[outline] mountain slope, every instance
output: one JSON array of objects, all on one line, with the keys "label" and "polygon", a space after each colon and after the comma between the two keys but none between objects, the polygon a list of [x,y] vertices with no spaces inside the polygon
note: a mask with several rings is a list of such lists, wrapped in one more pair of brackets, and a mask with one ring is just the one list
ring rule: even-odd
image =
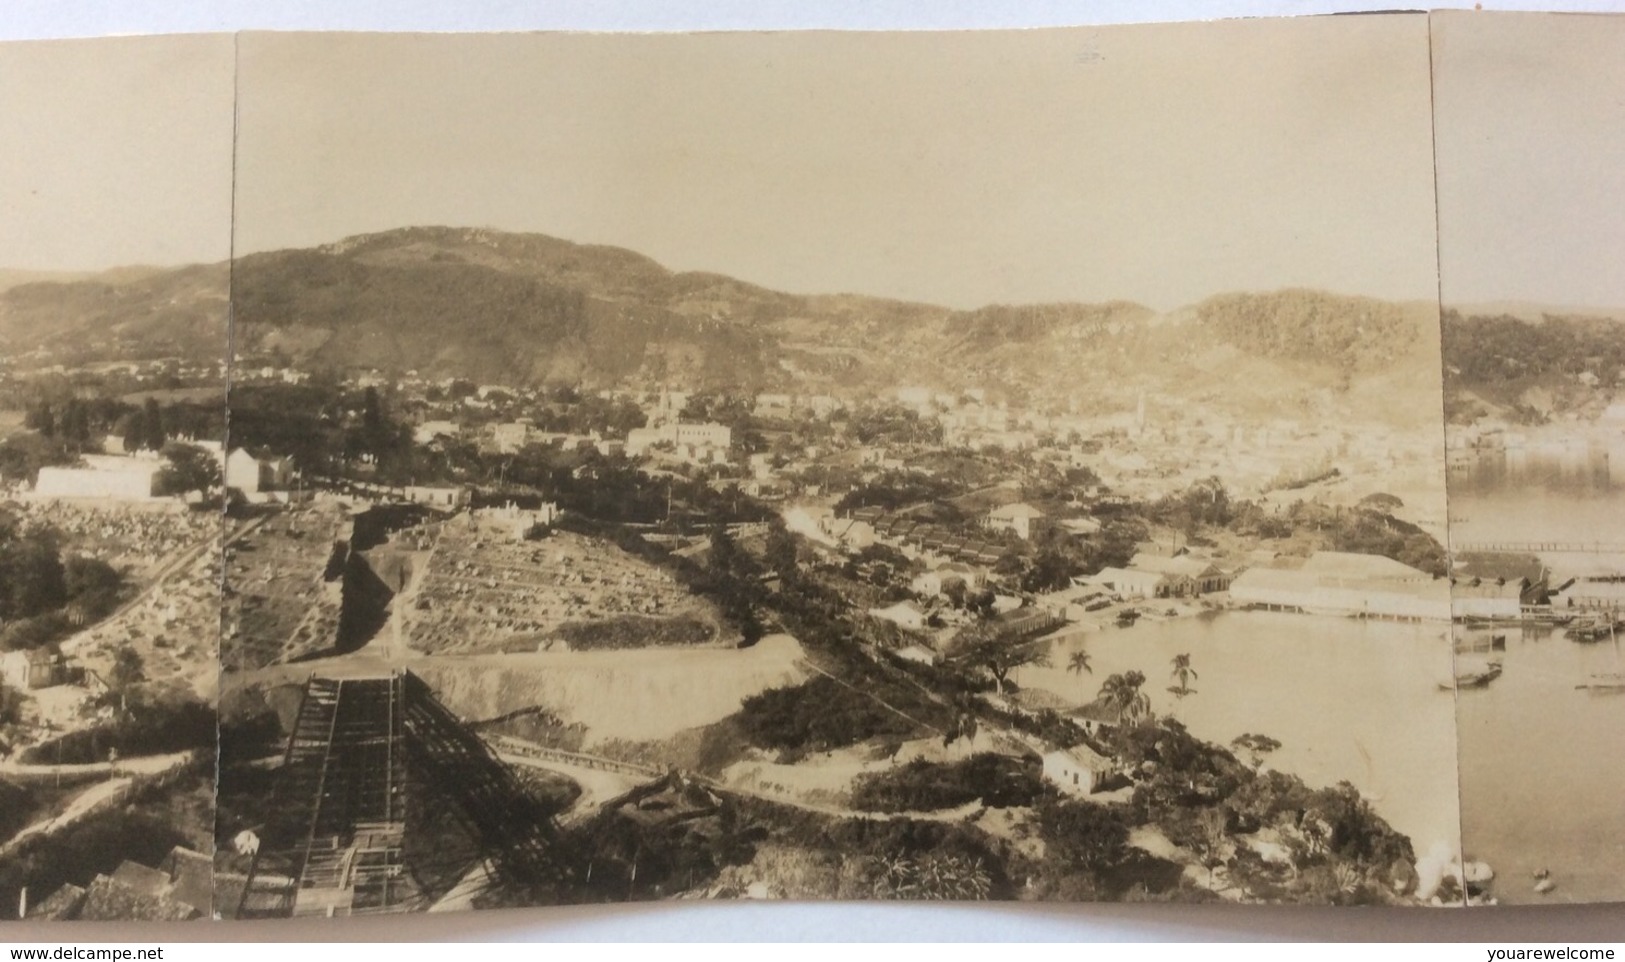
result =
[{"label": "mountain slope", "polygon": [[1438,370],[1438,321],[1431,305],[1407,305],[1305,290],[1220,295],[1164,316],[1133,302],[996,305],[965,311],[854,294],[790,295],[719,274],[671,271],[637,252],[538,235],[443,227],[412,227],[349,238],[317,248],[252,254],[227,265],[193,266],[112,283],[104,277],[71,282],[25,284],[0,292],[0,337],[13,355],[45,346],[56,360],[161,353],[219,356],[228,283],[232,286],[236,344],[243,357],[280,356],[306,366],[403,370],[510,383],[572,382],[595,387],[635,381],[708,389],[889,391],[901,384],[981,386],[1002,394],[1050,396],[1071,403],[1094,392],[1102,403],[1119,404],[1126,385],[1272,404],[1299,403],[1304,391],[1349,391],[1352,381],[1389,384],[1403,371],[1414,394],[1416,375]]},{"label": "mountain slope", "polygon": [[167,269],[112,271],[86,279],[63,282],[39,281],[25,283],[0,291],[0,350],[12,356],[40,349],[50,350],[54,359],[71,364],[86,360],[179,356],[197,360],[220,359],[225,351],[230,270],[226,263]]}]

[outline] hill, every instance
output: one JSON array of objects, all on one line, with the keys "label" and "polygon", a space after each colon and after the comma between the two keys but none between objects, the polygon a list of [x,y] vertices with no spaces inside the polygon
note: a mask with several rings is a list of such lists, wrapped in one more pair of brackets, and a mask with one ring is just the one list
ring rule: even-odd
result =
[{"label": "hill", "polygon": [[1010,398],[1051,396],[1070,404],[1120,404],[1125,385],[1211,394],[1220,403],[1302,404],[1304,393],[1347,392],[1377,381],[1390,388],[1396,372],[1438,371],[1432,308],[1306,290],[1225,294],[1165,315],[1131,302],[992,305],[968,311],[855,294],[793,295],[714,273],[674,272],[634,251],[537,235],[447,227],[410,227],[350,238],[317,248],[256,253],[226,264],[53,283],[25,283],[0,292],[0,340],[13,357],[44,347],[55,362],[154,355],[219,356],[228,285],[240,355],[282,357],[309,367],[409,370],[504,383],[567,382],[599,387],[635,381],[706,389],[887,392],[903,383],[949,388],[978,385]]},{"label": "hill", "polygon": [[1509,317],[1531,322],[1541,322],[1547,317],[1591,317],[1621,321],[1625,321],[1625,307],[1565,305],[1530,301],[1495,301],[1491,302],[1461,303],[1454,304],[1449,308],[1464,317]]},{"label": "hill", "polygon": [[13,357],[39,350],[49,351],[53,360],[68,365],[93,360],[178,356],[197,360],[220,359],[225,348],[230,269],[224,263],[167,269],[128,268],[67,281],[31,280],[0,291],[0,350]]},{"label": "hill", "polygon": [[1534,319],[1509,314],[1475,315],[1449,308],[1442,317],[1442,347],[1448,412],[1452,420],[1464,424],[1486,414],[1520,423],[1539,423],[1567,412],[1594,418],[1625,383],[1625,326],[1611,315],[1568,315],[1544,314]]},{"label": "hill", "polygon": [[111,284],[119,284],[137,280],[163,272],[165,268],[142,265],[134,265],[114,268],[99,272],[40,271],[0,268],[0,292],[25,284],[46,282],[61,283],[85,280],[96,280]]}]

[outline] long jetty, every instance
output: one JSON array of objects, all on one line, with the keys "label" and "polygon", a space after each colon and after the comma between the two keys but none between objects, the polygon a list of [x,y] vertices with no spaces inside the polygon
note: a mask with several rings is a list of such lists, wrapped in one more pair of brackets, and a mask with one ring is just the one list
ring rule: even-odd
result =
[{"label": "long jetty", "polygon": [[1494,542],[1474,542],[1452,543],[1450,547],[1453,554],[1469,554],[1473,553],[1496,554],[1590,553],[1595,554],[1625,554],[1625,543],[1619,542],[1519,541],[1498,541]]}]

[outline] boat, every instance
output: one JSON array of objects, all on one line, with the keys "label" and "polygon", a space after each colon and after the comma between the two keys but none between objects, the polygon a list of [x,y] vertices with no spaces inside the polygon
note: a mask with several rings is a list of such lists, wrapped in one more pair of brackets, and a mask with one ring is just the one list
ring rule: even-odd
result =
[{"label": "boat", "polygon": [[1592,672],[1587,680],[1576,685],[1576,689],[1589,691],[1595,694],[1616,694],[1625,693],[1625,663],[1620,648],[1620,639],[1617,631],[1617,613],[1608,619],[1608,634],[1612,639],[1614,650],[1614,671]]},{"label": "boat", "polygon": [[1593,617],[1578,620],[1569,627],[1565,636],[1574,641],[1586,643],[1601,641],[1615,637],[1617,631],[1623,626],[1613,617]]},{"label": "boat", "polygon": [[1588,681],[1576,685],[1576,690],[1585,690],[1600,694],[1619,693],[1625,693],[1625,672],[1592,673]]},{"label": "boat", "polygon": [[1440,690],[1459,690],[1480,688],[1485,687],[1501,675],[1503,671],[1502,663],[1498,660],[1486,661],[1458,658],[1455,667],[1453,680],[1449,682],[1439,682]]}]

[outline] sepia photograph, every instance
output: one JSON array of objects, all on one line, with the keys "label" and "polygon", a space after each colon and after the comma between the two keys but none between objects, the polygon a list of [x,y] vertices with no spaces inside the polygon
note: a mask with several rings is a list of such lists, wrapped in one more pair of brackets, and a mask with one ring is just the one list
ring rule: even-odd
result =
[{"label": "sepia photograph", "polygon": [[1023,900],[1462,905],[1473,882],[1460,861],[1427,17],[1397,16],[1022,32],[637,36],[240,35],[215,910],[223,918],[301,917],[670,899]]},{"label": "sepia photograph", "polygon": [[222,487],[230,253],[234,50],[229,35],[0,44],[0,405],[0,919],[165,920],[204,918],[212,914]]},{"label": "sepia photograph", "polygon": [[1625,768],[1607,750],[1625,737],[1625,657],[1620,652],[1625,581],[1625,293],[1618,262],[1625,245],[1625,177],[1617,161],[1625,147],[1625,108],[1616,95],[1625,83],[1625,20],[1505,14],[1482,18],[1440,13],[1433,27],[1439,197],[1439,237],[1449,472],[1450,533],[1458,670],[1476,683],[1458,694],[1464,846],[1495,878],[1495,897],[1509,903],[1625,900]]},{"label": "sepia photograph", "polygon": [[135,921],[314,919],[522,907],[756,901],[1268,904],[1458,908],[1625,900],[1625,771],[1606,752],[1625,732],[1625,467],[1622,155],[1625,20],[1512,14],[1403,13],[1027,30],[667,33],[244,33],[0,44],[0,144],[0,248],[0,920]]}]

